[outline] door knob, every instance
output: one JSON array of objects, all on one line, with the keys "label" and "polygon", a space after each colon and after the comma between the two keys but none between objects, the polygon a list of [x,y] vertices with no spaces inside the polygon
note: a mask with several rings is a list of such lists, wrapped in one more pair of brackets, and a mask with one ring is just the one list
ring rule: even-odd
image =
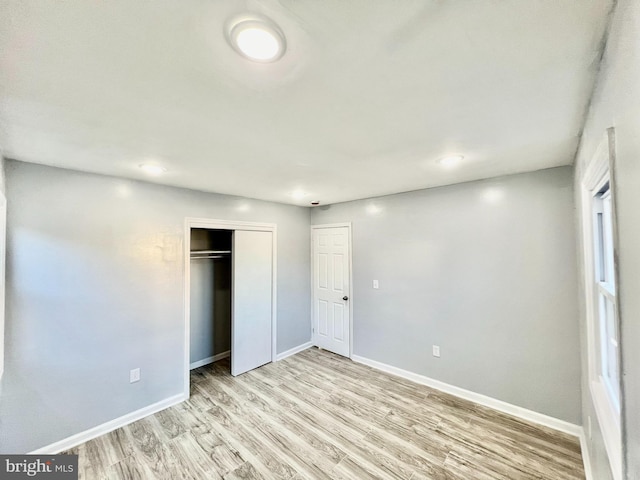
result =
[{"label": "door knob", "polygon": [[348,296],[344,296],[343,299],[345,301],[349,300],[348,299]]}]

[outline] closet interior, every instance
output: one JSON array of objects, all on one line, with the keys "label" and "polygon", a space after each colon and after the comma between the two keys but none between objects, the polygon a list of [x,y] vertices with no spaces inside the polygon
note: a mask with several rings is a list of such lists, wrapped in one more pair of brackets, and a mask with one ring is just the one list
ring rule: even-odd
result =
[{"label": "closet interior", "polygon": [[211,363],[230,356],[231,344],[232,292],[232,231],[191,228],[190,271],[190,365],[192,369]]}]

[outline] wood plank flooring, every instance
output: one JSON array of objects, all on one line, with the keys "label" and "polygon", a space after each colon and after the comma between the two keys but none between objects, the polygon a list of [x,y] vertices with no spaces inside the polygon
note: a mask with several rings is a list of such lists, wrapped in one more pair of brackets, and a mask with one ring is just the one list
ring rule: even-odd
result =
[{"label": "wood plank flooring", "polygon": [[79,453],[80,479],[112,479],[345,479],[454,480],[585,479],[578,439],[372,369],[331,353],[313,348],[274,364],[270,364],[235,378],[230,376],[228,359],[194,370],[191,376],[191,398],[187,401],[81,445],[66,453]]}]

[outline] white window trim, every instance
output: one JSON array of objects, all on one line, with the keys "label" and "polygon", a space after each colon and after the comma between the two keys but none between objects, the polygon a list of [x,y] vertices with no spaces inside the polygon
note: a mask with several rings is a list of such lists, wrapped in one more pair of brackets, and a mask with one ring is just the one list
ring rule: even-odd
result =
[{"label": "white window trim", "polygon": [[[5,281],[6,259],[6,235],[7,205],[6,196],[0,191],[0,379],[2,378],[4,371],[4,363],[5,323]],[[3,168],[0,162],[0,169]],[[0,159],[2,158],[0,154]]]},{"label": "white window trim", "polygon": [[598,350],[596,344],[599,338],[597,331],[599,324],[597,305],[597,294],[595,285],[596,269],[594,260],[595,256],[595,245],[593,241],[594,224],[593,219],[593,201],[597,193],[608,180],[610,182],[609,141],[608,134],[601,143],[586,170],[582,180],[582,212],[584,267],[584,286],[586,306],[588,369],[590,391],[614,479],[622,480],[622,445],[619,408],[612,404],[605,381],[600,374]]}]

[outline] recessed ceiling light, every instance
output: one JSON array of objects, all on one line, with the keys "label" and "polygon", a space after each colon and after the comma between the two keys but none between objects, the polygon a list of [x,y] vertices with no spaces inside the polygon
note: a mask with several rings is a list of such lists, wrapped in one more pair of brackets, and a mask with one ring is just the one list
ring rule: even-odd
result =
[{"label": "recessed ceiling light", "polygon": [[154,164],[143,164],[139,165],[139,169],[140,168],[146,173],[147,173],[151,175],[159,175],[167,171],[167,169],[161,166]]},{"label": "recessed ceiling light", "polygon": [[276,25],[267,20],[257,19],[245,19],[232,25],[228,34],[228,38],[231,45],[237,52],[251,60],[259,62],[272,62],[278,59],[284,54],[286,45],[284,36]]},{"label": "recessed ceiling light", "polygon": [[301,200],[308,195],[307,194],[307,193],[298,189],[291,194],[294,200]]},{"label": "recessed ceiling light", "polygon": [[464,156],[460,155],[450,155],[452,156],[448,156],[440,158],[437,162],[438,163],[444,167],[451,168],[457,166],[464,158]]}]

